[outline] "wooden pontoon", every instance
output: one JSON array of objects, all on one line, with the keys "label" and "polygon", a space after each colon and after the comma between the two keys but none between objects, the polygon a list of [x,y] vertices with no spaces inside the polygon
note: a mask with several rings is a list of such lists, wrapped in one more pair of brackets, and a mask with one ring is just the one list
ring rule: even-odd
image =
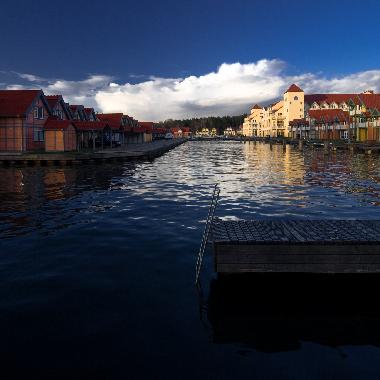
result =
[{"label": "wooden pontoon", "polygon": [[223,221],[214,217],[211,227],[211,231],[214,250],[214,256],[215,272],[220,273],[275,272],[328,273],[380,273],[380,220],[305,220],[273,221]]}]

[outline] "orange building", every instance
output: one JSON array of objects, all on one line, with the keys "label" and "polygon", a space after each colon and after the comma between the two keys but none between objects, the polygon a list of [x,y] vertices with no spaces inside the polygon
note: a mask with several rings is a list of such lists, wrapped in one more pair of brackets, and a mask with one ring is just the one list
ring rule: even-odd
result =
[{"label": "orange building", "polygon": [[60,120],[52,118],[49,118],[45,125],[45,152],[56,152],[73,151],[77,150],[77,134],[76,129],[73,124],[70,120]]}]

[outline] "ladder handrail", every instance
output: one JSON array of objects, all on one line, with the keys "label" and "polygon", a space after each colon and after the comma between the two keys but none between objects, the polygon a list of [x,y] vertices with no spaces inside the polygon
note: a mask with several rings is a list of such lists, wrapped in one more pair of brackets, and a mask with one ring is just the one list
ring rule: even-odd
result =
[{"label": "ladder handrail", "polygon": [[200,273],[202,268],[204,252],[208,241],[209,235],[213,220],[219,197],[220,191],[218,184],[215,184],[210,205],[209,208],[203,233],[200,247],[197,258],[196,265],[195,284],[197,285],[199,281]]}]

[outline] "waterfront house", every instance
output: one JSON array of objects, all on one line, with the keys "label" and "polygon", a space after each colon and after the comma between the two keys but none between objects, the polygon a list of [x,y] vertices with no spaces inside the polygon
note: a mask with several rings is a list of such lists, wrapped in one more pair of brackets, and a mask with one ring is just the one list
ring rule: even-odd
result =
[{"label": "waterfront house", "polygon": [[182,129],[179,127],[172,127],[171,129],[170,127],[170,132],[173,134],[174,138],[181,138],[182,136]]},{"label": "waterfront house", "polygon": [[48,103],[51,110],[52,115],[61,120],[68,120],[72,119],[72,116],[67,104],[61,95],[46,95],[45,97]]},{"label": "waterfront house", "polygon": [[182,136],[185,137],[190,137],[191,135],[191,131],[189,127],[184,127],[180,128],[182,129]]},{"label": "waterfront house", "polygon": [[259,127],[262,123],[263,115],[263,107],[262,107],[257,104],[256,104],[251,108],[250,113],[244,120],[243,125],[243,135],[251,137],[256,136],[260,136],[261,131]]},{"label": "waterfront house", "polygon": [[111,147],[113,142],[112,135],[112,130],[109,124],[104,122],[96,121],[91,121],[73,120],[73,123],[76,128],[78,137],[78,150],[102,148]]},{"label": "waterfront house", "polygon": [[151,142],[153,139],[153,133],[154,123],[152,122],[139,122],[139,124],[144,130],[144,142]]},{"label": "waterfront house", "polygon": [[157,140],[165,138],[166,132],[167,134],[167,129],[165,128],[154,126],[152,132],[152,138],[153,140]]},{"label": "waterfront house", "polygon": [[69,105],[69,108],[71,112],[71,116],[72,120],[76,120],[85,121],[87,120],[83,105]]},{"label": "waterfront house", "polygon": [[311,128],[312,133],[311,138],[326,140],[330,140],[349,139],[349,123],[350,119],[349,112],[337,108],[335,109],[309,109],[306,119],[308,123],[307,123]]},{"label": "waterfront house", "polygon": [[60,120],[54,116],[48,118],[44,126],[45,132],[45,152],[56,152],[75,151],[77,148],[77,132],[75,127],[73,121],[69,120]]},{"label": "waterfront house", "polygon": [[98,119],[95,112],[93,108],[85,108],[83,109],[85,117],[87,121],[98,121]]},{"label": "waterfront house", "polygon": [[121,113],[100,113],[96,115],[100,122],[106,123],[109,128],[109,133],[106,134],[106,138],[110,145],[112,147],[124,145],[127,141],[126,134],[132,130],[131,125],[128,125],[128,119]]},{"label": "waterfront house", "polygon": [[44,136],[44,126],[48,118],[51,114],[51,110],[42,90],[0,90],[0,151],[13,152],[22,152],[44,150],[45,145]]},{"label": "waterfront house", "polygon": [[[277,102],[264,107],[255,106],[251,109],[251,113],[245,118],[243,126],[243,135],[248,136],[275,137],[282,136],[294,138],[300,138],[343,139],[348,138],[359,141],[380,141],[380,94],[376,94],[372,91],[354,94],[306,94],[297,84],[292,84],[283,95],[282,99]],[[327,114],[313,113],[315,111],[326,111]]]}]

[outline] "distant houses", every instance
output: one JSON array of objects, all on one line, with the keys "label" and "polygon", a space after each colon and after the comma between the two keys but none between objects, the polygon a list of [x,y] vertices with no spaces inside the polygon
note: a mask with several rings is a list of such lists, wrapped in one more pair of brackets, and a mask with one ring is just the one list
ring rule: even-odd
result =
[{"label": "distant houses", "polygon": [[305,94],[303,90],[293,83],[285,92],[282,98],[276,102],[263,107],[256,104],[252,108],[249,115],[245,118],[243,126],[243,135],[247,136],[268,137],[287,137],[295,139],[319,139],[326,140],[349,139],[355,141],[380,141],[380,94],[376,94],[372,91],[354,94]]},{"label": "distant houses", "polygon": [[155,139],[164,138],[168,130],[164,128],[159,128],[154,122],[142,122],[122,113],[95,113],[94,108],[87,108],[82,105],[71,105],[66,102],[61,95],[45,95],[42,90],[0,90],[0,152],[60,152],[119,148],[129,144],[148,143]]}]

